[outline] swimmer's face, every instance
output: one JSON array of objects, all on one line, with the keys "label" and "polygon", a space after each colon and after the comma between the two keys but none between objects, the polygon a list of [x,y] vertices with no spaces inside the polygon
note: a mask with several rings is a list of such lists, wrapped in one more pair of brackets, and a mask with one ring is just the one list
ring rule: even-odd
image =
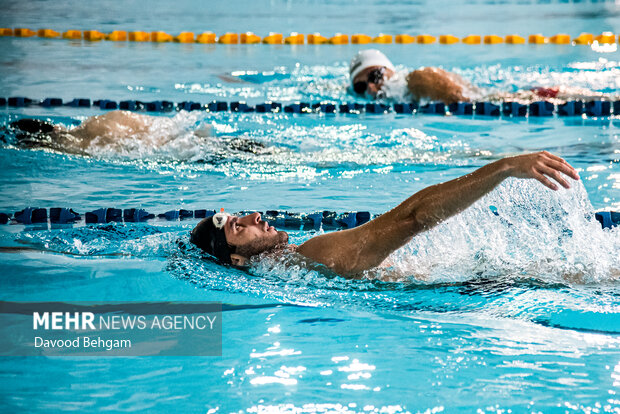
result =
[{"label": "swimmer's face", "polygon": [[[389,79],[394,75],[394,71],[386,67],[380,66],[371,66],[361,71],[353,80],[352,84],[356,93],[363,94],[367,94],[372,97],[376,97],[378,92],[381,88],[385,80]],[[365,86],[365,90],[362,91],[363,86]]]},{"label": "swimmer's face", "polygon": [[227,221],[224,228],[227,243],[236,248],[236,253],[231,255],[233,264],[242,266],[250,257],[272,249],[280,245],[285,245],[288,241],[288,233],[281,231],[277,231],[274,227],[269,225],[266,221],[262,221],[260,213],[255,213],[240,217],[231,216]]}]

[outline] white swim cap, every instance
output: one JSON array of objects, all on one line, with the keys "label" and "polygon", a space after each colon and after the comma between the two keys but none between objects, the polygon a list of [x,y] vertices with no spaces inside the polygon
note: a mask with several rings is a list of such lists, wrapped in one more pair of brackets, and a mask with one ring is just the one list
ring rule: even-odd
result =
[{"label": "white swim cap", "polygon": [[350,82],[353,83],[353,81],[358,74],[365,69],[374,66],[380,66],[388,68],[395,72],[395,67],[387,57],[381,52],[375,49],[366,50],[360,51],[355,55],[350,64],[349,72],[350,76]]}]

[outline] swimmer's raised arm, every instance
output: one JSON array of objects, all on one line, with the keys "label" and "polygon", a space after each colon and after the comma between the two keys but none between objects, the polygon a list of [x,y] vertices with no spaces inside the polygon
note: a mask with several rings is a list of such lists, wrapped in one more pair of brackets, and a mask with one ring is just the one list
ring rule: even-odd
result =
[{"label": "swimmer's raised arm", "polygon": [[418,192],[393,209],[362,226],[352,229],[320,235],[309,240],[297,248],[299,253],[316,261],[324,264],[340,274],[347,275],[358,273],[379,266],[389,254],[406,244],[415,235],[431,228],[450,217],[462,211],[493,189],[508,177],[529,178],[536,179],[549,188],[557,190],[558,186],[548,178],[551,178],[564,187],[569,188],[568,182],[561,176],[560,172],[576,180],[579,179],[577,172],[563,159],[544,151],[538,153],[522,155],[498,160],[462,177],[443,183],[428,187]]}]

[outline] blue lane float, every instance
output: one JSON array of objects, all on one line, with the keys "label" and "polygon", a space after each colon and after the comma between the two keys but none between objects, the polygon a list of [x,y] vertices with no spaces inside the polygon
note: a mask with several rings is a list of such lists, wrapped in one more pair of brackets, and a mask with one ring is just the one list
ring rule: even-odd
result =
[{"label": "blue lane float", "polygon": [[420,105],[416,102],[412,102],[410,103],[395,103],[393,106],[395,112],[399,114],[412,114],[418,110]]},{"label": "blue lane float", "polygon": [[584,112],[584,103],[581,101],[569,101],[563,104],[557,106],[558,114],[560,116],[581,116]]},{"label": "blue lane float", "polygon": [[184,110],[189,112],[190,111],[202,110],[205,108],[204,107],[201,103],[197,102],[189,101],[185,101],[177,104],[177,110]]},{"label": "blue lane float", "polygon": [[282,109],[282,104],[274,102],[267,102],[265,103],[257,104],[254,110],[258,113],[276,112],[280,112]]},{"label": "blue lane float", "polygon": [[91,106],[91,100],[86,98],[76,98],[65,104],[68,106],[75,107],[86,107],[90,108]]},{"label": "blue lane float", "polygon": [[180,111],[239,112],[309,114],[387,114],[392,113],[408,115],[415,114],[471,116],[473,115],[494,118],[503,117],[549,117],[553,116],[566,117],[574,116],[607,117],[620,114],[620,101],[570,101],[556,105],[548,101],[538,101],[527,105],[516,102],[458,102],[447,105],[442,102],[427,102],[421,105],[417,102],[402,102],[390,104],[383,102],[349,103],[327,102],[299,102],[291,103],[267,102],[251,105],[242,101],[213,101],[206,104],[192,101],[175,102],[164,100],[145,102],[134,100],[117,101],[106,99],[92,100],[80,97],[64,103],[61,98],[51,97],[39,101],[24,97],[0,98],[0,105],[18,108],[34,105],[50,108],[64,106],[89,108],[96,107],[104,111],[119,109],[133,111],[160,112]]},{"label": "blue lane float", "polygon": [[612,227],[620,225],[620,212],[605,211],[603,212],[599,212],[595,213],[595,217],[597,221],[599,221],[603,228],[611,229]]},{"label": "blue lane float", "polygon": [[314,104],[313,103],[312,108],[319,112],[327,114],[335,114],[336,112],[336,105],[333,103],[319,103],[318,104]]},{"label": "blue lane float", "polygon": [[140,101],[132,100],[127,100],[119,102],[119,109],[123,110],[134,111],[140,111],[144,109],[144,105],[145,104]]},{"label": "blue lane float", "polygon": [[194,217],[194,211],[186,210],[183,209],[179,210],[174,210],[159,214],[156,216],[159,218],[165,219],[169,221],[174,221],[192,218]]},{"label": "blue lane float", "polygon": [[235,101],[230,103],[230,111],[233,112],[251,112],[255,109],[247,104],[248,103]]},{"label": "blue lane float", "polygon": [[173,110],[175,106],[173,102],[163,100],[165,101],[154,101],[145,103],[145,110],[149,112],[167,112]]},{"label": "blue lane float", "polygon": [[141,222],[146,221],[155,217],[154,214],[149,214],[146,210],[142,209],[130,208],[132,209],[127,209],[123,210],[123,220],[126,222]]},{"label": "blue lane float", "polygon": [[475,107],[475,111],[476,115],[488,116],[499,117],[500,115],[500,106],[489,102],[480,102],[482,103],[477,103]]},{"label": "blue lane float", "polygon": [[591,101],[585,103],[585,112],[587,116],[594,117],[611,116],[611,102],[605,101]]},{"label": "blue lane float", "polygon": [[229,107],[227,102],[219,101],[213,101],[215,102],[211,102],[206,105],[206,109],[207,109],[212,112],[228,111],[228,107]]},{"label": "blue lane float", "polygon": [[14,213],[13,217],[16,222],[27,225],[34,224],[47,223],[47,210],[43,208],[29,207],[22,210]]},{"label": "blue lane float", "polygon": [[555,108],[553,103],[546,101],[537,101],[539,102],[534,102],[529,105],[529,116],[544,117],[553,116]]},{"label": "blue lane float", "polygon": [[97,100],[93,102],[93,105],[98,107],[103,110],[114,110],[118,109],[118,105],[117,102],[109,100],[104,99],[102,100]]},{"label": "blue lane float", "polygon": [[49,217],[50,215],[50,223],[59,224],[67,224],[75,222],[81,220],[81,214],[77,213],[71,209],[65,208],[50,208]]},{"label": "blue lane float", "polygon": [[28,106],[32,104],[33,100],[25,97],[9,97],[8,100],[8,105],[14,107],[23,107]]},{"label": "blue lane float", "polygon": [[58,98],[47,98],[42,101],[41,101],[40,105],[44,107],[58,107],[63,105],[63,103],[62,99]]},{"label": "blue lane float", "polygon": [[453,103],[448,106],[449,111],[454,115],[473,115],[474,111],[473,110],[474,107],[472,103],[468,102],[455,102],[457,103]]},{"label": "blue lane float", "polygon": [[521,117],[525,117],[527,114],[528,106],[524,105],[517,102],[502,102],[502,112],[504,116]]},{"label": "blue lane float", "polygon": [[213,216],[216,213],[215,210],[212,210],[200,209],[198,210],[194,210],[194,218],[199,219],[200,219]]},{"label": "blue lane float", "polygon": [[373,114],[384,114],[390,112],[391,107],[387,104],[381,103],[371,102],[373,103],[368,103],[365,105],[365,109],[366,113]]},{"label": "blue lane float", "polygon": [[446,108],[444,103],[442,102],[429,102],[419,107],[418,112],[421,113],[426,114],[441,115],[445,115],[446,113]]},{"label": "blue lane float", "polygon": [[120,209],[110,208],[102,208],[96,210],[85,213],[85,222],[88,224],[118,222],[122,222],[122,212]]},{"label": "blue lane float", "polygon": [[298,114],[311,111],[309,103],[294,103],[292,104],[288,104],[283,107],[283,111],[286,113],[298,113]]},{"label": "blue lane float", "polygon": [[[82,221],[86,224],[104,224],[113,222],[122,223],[139,223],[151,220],[179,221],[190,219],[201,219],[213,216],[217,211],[206,209],[188,210],[182,209],[169,211],[159,214],[154,214],[139,208],[122,209],[110,208],[102,208],[87,212],[83,215],[70,208],[49,208],[49,215],[45,208],[28,207],[13,214],[0,213],[0,224],[6,224],[11,223],[28,225],[47,224],[49,219],[49,223],[71,225]],[[366,211],[352,211],[341,213],[333,211],[319,211],[307,214],[276,210],[268,210],[260,213],[264,220],[271,222],[275,227],[298,230],[325,229],[330,230],[354,228],[367,222],[378,216]],[[607,211],[595,212],[595,218],[603,228],[609,229],[620,225],[620,212]],[[491,213],[497,216],[501,216],[495,206],[489,206]],[[255,211],[241,211],[233,214],[240,216],[253,213]]]}]

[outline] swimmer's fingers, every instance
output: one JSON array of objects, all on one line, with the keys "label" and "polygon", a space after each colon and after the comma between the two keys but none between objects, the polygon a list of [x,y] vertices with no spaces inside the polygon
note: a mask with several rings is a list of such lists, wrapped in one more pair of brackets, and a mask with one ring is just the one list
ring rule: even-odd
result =
[{"label": "swimmer's fingers", "polygon": [[539,172],[541,172],[550,177],[551,177],[557,182],[564,187],[564,188],[569,189],[570,187],[569,183],[563,178],[558,170],[545,166],[543,166],[539,168]]},{"label": "swimmer's fingers", "polygon": [[579,176],[574,168],[565,162],[563,163],[558,161],[552,160],[546,162],[547,166],[555,170],[559,171],[572,178],[579,181]]},{"label": "swimmer's fingers", "polygon": [[555,162],[549,164],[553,166],[553,167],[561,171],[575,180],[579,180],[579,177],[576,171],[567,161],[560,157],[550,153],[546,151],[543,151],[543,154]]},{"label": "swimmer's fingers", "polygon": [[532,173],[533,178],[537,179],[540,182],[547,187],[553,190],[558,190],[558,187],[542,174],[536,171]]}]

